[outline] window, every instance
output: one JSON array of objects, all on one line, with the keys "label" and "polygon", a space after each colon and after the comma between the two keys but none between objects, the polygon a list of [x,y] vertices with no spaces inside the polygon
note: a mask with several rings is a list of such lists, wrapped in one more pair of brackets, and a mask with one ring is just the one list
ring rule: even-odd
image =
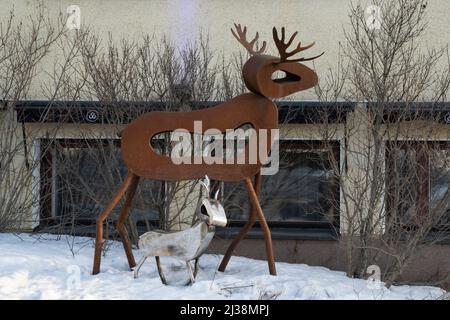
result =
[{"label": "window", "polygon": [[[326,145],[319,141],[303,141],[285,140],[280,142],[280,165],[279,172],[272,176],[262,176],[261,202],[262,207],[274,237],[287,238],[319,238],[323,236],[327,238],[335,236],[338,227],[339,211],[339,185],[333,164],[339,164],[339,143],[333,142]],[[245,223],[249,210],[249,201],[243,183],[225,183],[224,204],[232,226],[240,226]]]},{"label": "window", "polygon": [[[96,218],[109,203],[125,177],[127,170],[120,153],[120,140],[94,140],[72,139],[59,139],[51,141],[45,139],[41,144],[43,158],[41,162],[41,224],[48,226],[54,225],[75,227],[81,230],[90,230],[95,223]],[[155,224],[159,216],[154,197],[163,191],[160,181],[144,180],[140,182],[136,196],[133,201],[133,218],[141,222]],[[111,216],[111,220],[116,220],[120,211],[121,206],[117,206]]]},{"label": "window", "polygon": [[419,142],[404,142],[388,143],[387,148],[387,208],[390,217],[395,217],[396,223],[409,228],[424,222],[424,219],[432,219],[435,231],[450,231],[450,142]]},{"label": "window", "polygon": [[[330,160],[333,159],[339,163],[339,144],[334,142],[326,146],[319,141],[281,141],[280,146],[280,170],[275,176],[263,176],[263,187],[261,191],[261,203],[274,237],[290,239],[295,238],[329,239],[335,237],[339,224],[339,185]],[[43,158],[41,164],[41,225],[61,225],[61,221],[65,224],[93,232],[96,218],[107,205],[117,190],[126,173],[127,169],[122,159],[119,148],[120,140],[97,140],[59,139],[57,140],[43,140],[41,144]],[[157,227],[162,196],[165,191],[164,183],[142,178],[133,205],[133,218],[141,227],[143,232],[149,225]],[[230,228],[222,229],[222,235],[234,235],[245,222],[249,209],[247,194],[243,183],[225,183],[223,190],[223,201],[230,223]],[[263,235],[257,224],[252,231],[253,236],[259,237]],[[111,219],[116,221],[121,205],[112,212]]]}]

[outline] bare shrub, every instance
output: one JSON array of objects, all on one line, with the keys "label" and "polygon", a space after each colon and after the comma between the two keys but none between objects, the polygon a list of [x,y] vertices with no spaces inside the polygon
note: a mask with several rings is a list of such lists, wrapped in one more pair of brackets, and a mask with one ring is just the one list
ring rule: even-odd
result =
[{"label": "bare shrub", "polygon": [[0,231],[14,229],[30,229],[34,219],[30,213],[36,215],[38,186],[34,178],[39,166],[39,153],[33,153],[34,147],[28,139],[24,124],[16,117],[15,108],[19,101],[27,98],[28,93],[39,70],[38,65],[49,53],[50,48],[63,33],[63,28],[59,19],[50,19],[45,13],[45,7],[40,3],[36,14],[21,20],[15,17],[14,12],[11,11],[8,18],[0,23],[0,95],[3,100],[0,112],[0,128],[2,132],[0,140],[0,186],[1,190],[0,199]]}]

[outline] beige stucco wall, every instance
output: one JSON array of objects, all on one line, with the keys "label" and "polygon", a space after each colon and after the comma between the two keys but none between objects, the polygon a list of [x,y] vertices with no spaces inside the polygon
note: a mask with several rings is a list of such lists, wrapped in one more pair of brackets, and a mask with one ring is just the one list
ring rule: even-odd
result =
[{"label": "beige stucco wall", "polygon": [[[105,37],[110,31],[115,39],[138,37],[143,34],[166,34],[181,45],[196,39],[201,31],[210,35],[212,48],[227,55],[242,49],[232,36],[229,30],[234,21],[247,25],[251,33],[259,31],[262,39],[269,41],[269,52],[276,52],[272,41],[271,30],[272,26],[287,26],[288,33],[299,30],[298,39],[305,44],[315,40],[317,45],[306,54],[326,52],[315,64],[319,78],[327,72],[328,68],[336,65],[340,41],[344,40],[343,29],[348,23],[348,9],[351,0],[285,0],[281,1],[269,0],[119,0],[79,0],[75,1],[48,0],[44,2],[50,14],[56,17],[60,11],[65,12],[67,7],[74,4],[81,8],[81,27],[91,25]],[[429,27],[423,42],[434,46],[441,46],[450,43],[449,20],[450,0],[430,0],[428,4],[428,13]],[[37,1],[23,0],[0,0],[0,19],[8,15],[8,9],[14,7],[16,16],[23,17],[34,13]],[[30,96],[31,99],[43,98],[39,80],[34,83]],[[302,99],[316,99],[312,89],[297,96]],[[53,63],[52,59],[47,59],[41,69],[50,72]],[[361,0],[363,4],[372,2],[365,0]]]}]

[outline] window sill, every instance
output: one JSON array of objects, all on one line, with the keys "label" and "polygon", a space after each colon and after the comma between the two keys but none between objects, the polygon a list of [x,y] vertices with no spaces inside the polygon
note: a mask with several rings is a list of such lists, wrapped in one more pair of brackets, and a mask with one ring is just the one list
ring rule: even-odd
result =
[{"label": "window sill", "polygon": [[[339,235],[334,230],[329,228],[328,229],[316,228],[318,229],[310,228],[306,229],[298,228],[282,228],[270,227],[272,239],[277,240],[306,240],[329,241],[335,241],[339,239]],[[216,228],[216,238],[223,239],[230,239],[236,237],[241,229],[240,227],[230,227],[226,228]],[[245,238],[248,239],[262,239],[264,238],[262,230],[259,228],[254,228],[248,232]]]}]

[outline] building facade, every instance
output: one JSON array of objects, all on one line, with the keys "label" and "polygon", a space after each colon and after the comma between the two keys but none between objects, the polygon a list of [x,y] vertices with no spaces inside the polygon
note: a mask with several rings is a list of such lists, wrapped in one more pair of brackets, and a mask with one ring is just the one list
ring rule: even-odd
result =
[{"label": "building facade", "polygon": [[[383,241],[383,235],[389,232],[389,220],[392,215],[411,215],[411,226],[425,224],[418,215],[423,211],[439,210],[445,212],[439,220],[439,227],[427,229],[437,240],[426,246],[419,247],[399,280],[418,282],[442,281],[447,287],[450,270],[450,203],[449,199],[450,169],[450,103],[445,101],[393,102],[383,105],[383,111],[373,111],[380,107],[367,101],[319,101],[315,90],[310,90],[296,95],[289,101],[279,101],[280,119],[280,170],[276,176],[264,177],[269,188],[263,191],[263,205],[271,227],[276,258],[281,261],[327,266],[334,269],[345,270],[349,262],[347,238],[360,236],[360,225],[354,219],[375,220],[370,226],[374,241]],[[83,149],[99,143],[99,155],[107,148],[116,154],[118,175],[125,169],[119,155],[120,139],[117,134],[124,125],[137,115],[124,111],[118,123],[108,110],[115,101],[50,101],[42,88],[49,79],[47,75],[60,51],[56,50],[45,57],[25,99],[13,102],[13,109],[6,108],[10,100],[5,98],[3,114],[17,124],[12,143],[22,147],[13,160],[15,168],[34,160],[39,165],[31,166],[28,187],[22,190],[23,198],[32,201],[19,229],[38,230],[50,226],[49,221],[61,219],[70,210],[69,205],[78,205],[79,233],[89,234],[101,205],[85,203],[83,197],[98,189],[80,185],[69,193],[63,186],[75,170],[88,180],[102,165],[100,156],[94,161],[83,153]],[[181,48],[195,41],[201,32],[209,34],[211,47],[228,57],[240,49],[228,30],[235,21],[249,26],[250,33],[259,31],[261,39],[271,39],[271,26],[285,26],[291,32],[298,30],[303,43],[316,41],[316,53],[326,53],[313,63],[319,78],[326,77],[330,68],[336,67],[340,51],[340,43],[345,42],[344,29],[349,28],[349,2],[345,0],[319,0],[260,1],[184,0],[158,1],[80,1],[76,3],[81,13],[80,31],[87,25],[93,26],[105,42],[110,32],[113,42],[145,34],[158,35],[165,34]],[[428,2],[427,13],[429,24],[422,41],[439,46],[450,43],[449,21],[450,1],[436,0]],[[241,225],[246,213],[245,199],[239,198],[239,187],[223,185],[223,189],[232,188],[233,206],[228,207],[231,217],[230,227],[219,233],[209,251],[222,254]],[[237,249],[235,254],[264,259],[262,235],[257,226]],[[24,17],[37,11],[34,3],[27,1],[14,1],[14,12]],[[49,13],[56,15],[72,4],[66,1],[45,1]],[[136,102],[132,106],[142,103],[141,110],[166,110],[164,102]],[[138,217],[148,214],[151,221],[158,221],[157,208],[148,209],[137,206]],[[77,159],[75,167],[64,167],[66,159]],[[374,115],[382,118],[377,124],[374,140]],[[162,187],[149,182],[148,191]],[[444,59],[440,68],[449,68]],[[374,176],[381,174],[383,178],[376,180]],[[151,196],[142,191],[142,198]],[[409,181],[398,184],[389,181]],[[362,4],[366,7],[372,3],[368,1]],[[3,20],[7,13],[2,10]],[[208,101],[212,105],[218,101]]]}]

